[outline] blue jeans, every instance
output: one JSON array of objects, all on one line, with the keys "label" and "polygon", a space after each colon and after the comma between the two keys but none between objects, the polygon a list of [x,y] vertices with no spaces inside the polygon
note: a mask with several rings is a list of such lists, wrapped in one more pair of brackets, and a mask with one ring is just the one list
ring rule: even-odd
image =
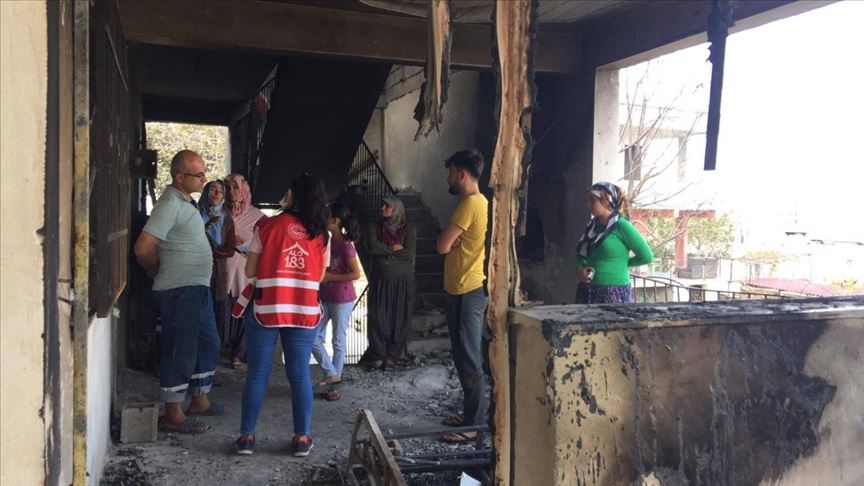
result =
[{"label": "blue jeans", "polygon": [[209,393],[216,367],[219,359],[220,341],[215,322],[212,297],[209,286],[185,286],[177,288],[153,292],[160,307],[161,317],[160,386],[164,401],[168,403],[179,403],[185,400],[187,391],[195,397]]},{"label": "blue jeans", "polygon": [[[327,377],[340,376],[342,372],[346,356],[347,332],[354,303],[349,302],[345,303],[321,303],[324,311],[317,327],[317,335],[312,350],[313,355],[325,373]],[[326,350],[325,346],[328,324],[332,319],[333,325],[332,342],[333,354],[332,361]]]},{"label": "blue jeans", "polygon": [[447,295],[446,317],[454,362],[463,392],[465,425],[482,425],[486,424],[487,408],[485,393],[485,375],[483,369],[483,334],[485,323],[484,318],[488,300],[482,287],[461,295]]},{"label": "blue jeans", "polygon": [[316,328],[262,327],[254,316],[254,300],[246,307],[245,322],[247,349],[247,375],[242,399],[241,430],[242,434],[254,434],[272,368],[274,351],[277,339],[281,337],[285,363],[285,371],[291,390],[292,410],[295,435],[308,435],[310,429],[313,399],[309,365],[313,342],[317,333]]}]

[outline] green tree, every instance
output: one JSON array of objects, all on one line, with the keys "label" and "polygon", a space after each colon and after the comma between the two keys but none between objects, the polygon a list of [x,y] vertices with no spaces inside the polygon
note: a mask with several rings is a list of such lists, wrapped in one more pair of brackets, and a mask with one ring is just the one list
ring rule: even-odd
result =
[{"label": "green tree", "polygon": [[[725,213],[716,218],[688,218],[686,224],[688,239],[688,252],[696,255],[709,257],[726,258],[730,257],[734,236],[734,226],[730,217]],[[653,216],[648,218],[646,240],[654,253],[657,264],[661,266],[663,271],[671,270],[674,266],[676,237],[684,231],[684,225],[674,218]]]},{"label": "green tree", "polygon": [[211,180],[228,176],[229,158],[229,136],[227,127],[217,126],[151,122],[145,125],[148,148],[158,151],[156,184],[157,198],[165,186],[171,183],[170,170],[171,158],[179,151],[185,149],[192,150],[201,155],[205,162],[207,178]]},{"label": "green tree", "polygon": [[674,241],[677,234],[676,222],[673,218],[661,217],[649,217],[647,224],[647,231],[646,240],[654,253],[655,261],[660,262],[668,262],[674,260]]},{"label": "green tree", "polygon": [[728,214],[722,214],[716,218],[690,218],[688,222],[688,236],[689,248],[695,255],[722,258],[730,257],[734,236],[734,226]]}]

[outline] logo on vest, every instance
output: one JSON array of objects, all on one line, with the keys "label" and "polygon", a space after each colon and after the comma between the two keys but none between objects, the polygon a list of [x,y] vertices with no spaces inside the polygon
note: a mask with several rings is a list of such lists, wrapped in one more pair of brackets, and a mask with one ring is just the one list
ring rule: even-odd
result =
[{"label": "logo on vest", "polygon": [[310,254],[300,246],[299,243],[295,243],[294,245],[281,251],[287,255],[283,255],[284,261],[284,267],[291,270],[304,270],[306,267],[306,258]]},{"label": "logo on vest", "polygon": [[305,229],[302,225],[298,224],[289,224],[287,230],[288,234],[292,239],[296,240],[307,239],[308,235]]}]

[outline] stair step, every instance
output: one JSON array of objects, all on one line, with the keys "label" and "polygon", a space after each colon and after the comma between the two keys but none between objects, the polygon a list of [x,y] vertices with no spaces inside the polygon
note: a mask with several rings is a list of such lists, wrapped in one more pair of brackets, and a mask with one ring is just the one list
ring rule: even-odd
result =
[{"label": "stair step", "polygon": [[416,255],[415,266],[415,271],[422,273],[435,273],[443,271],[444,257],[436,253],[434,254],[418,254]]},{"label": "stair step", "polygon": [[433,292],[417,292],[415,295],[415,309],[421,310],[435,309],[443,311],[446,305],[447,296],[441,288]]},{"label": "stair step", "polygon": [[412,317],[411,322],[411,332],[419,334],[427,333],[435,329],[446,327],[446,317],[443,310],[434,310],[432,311],[425,310],[416,312]]},{"label": "stair step", "polygon": [[410,210],[411,209],[421,207],[425,207],[422,201],[421,194],[419,193],[399,193],[397,195],[403,203],[406,209]]},{"label": "stair step", "polygon": [[410,355],[423,355],[450,350],[451,346],[449,336],[437,337],[433,337],[409,336],[407,344],[407,350]]},{"label": "stair step", "polygon": [[437,254],[437,237],[421,237],[418,229],[417,245],[416,252],[419,256],[419,254]]},{"label": "stair step", "polygon": [[416,291],[419,293],[426,293],[439,292],[443,291],[443,273],[416,273]]}]

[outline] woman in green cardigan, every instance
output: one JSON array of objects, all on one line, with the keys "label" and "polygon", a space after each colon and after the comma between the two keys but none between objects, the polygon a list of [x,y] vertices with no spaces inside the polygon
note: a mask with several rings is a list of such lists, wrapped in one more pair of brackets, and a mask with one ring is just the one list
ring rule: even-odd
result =
[{"label": "woman in green cardigan", "polygon": [[653,253],[642,236],[629,221],[628,203],[626,196],[619,186],[606,182],[600,182],[591,186],[587,193],[587,204],[592,216],[577,246],[577,276],[578,282],[576,303],[582,304],[603,303],[633,303],[633,294],[630,282],[629,268],[649,264],[653,259]]}]

